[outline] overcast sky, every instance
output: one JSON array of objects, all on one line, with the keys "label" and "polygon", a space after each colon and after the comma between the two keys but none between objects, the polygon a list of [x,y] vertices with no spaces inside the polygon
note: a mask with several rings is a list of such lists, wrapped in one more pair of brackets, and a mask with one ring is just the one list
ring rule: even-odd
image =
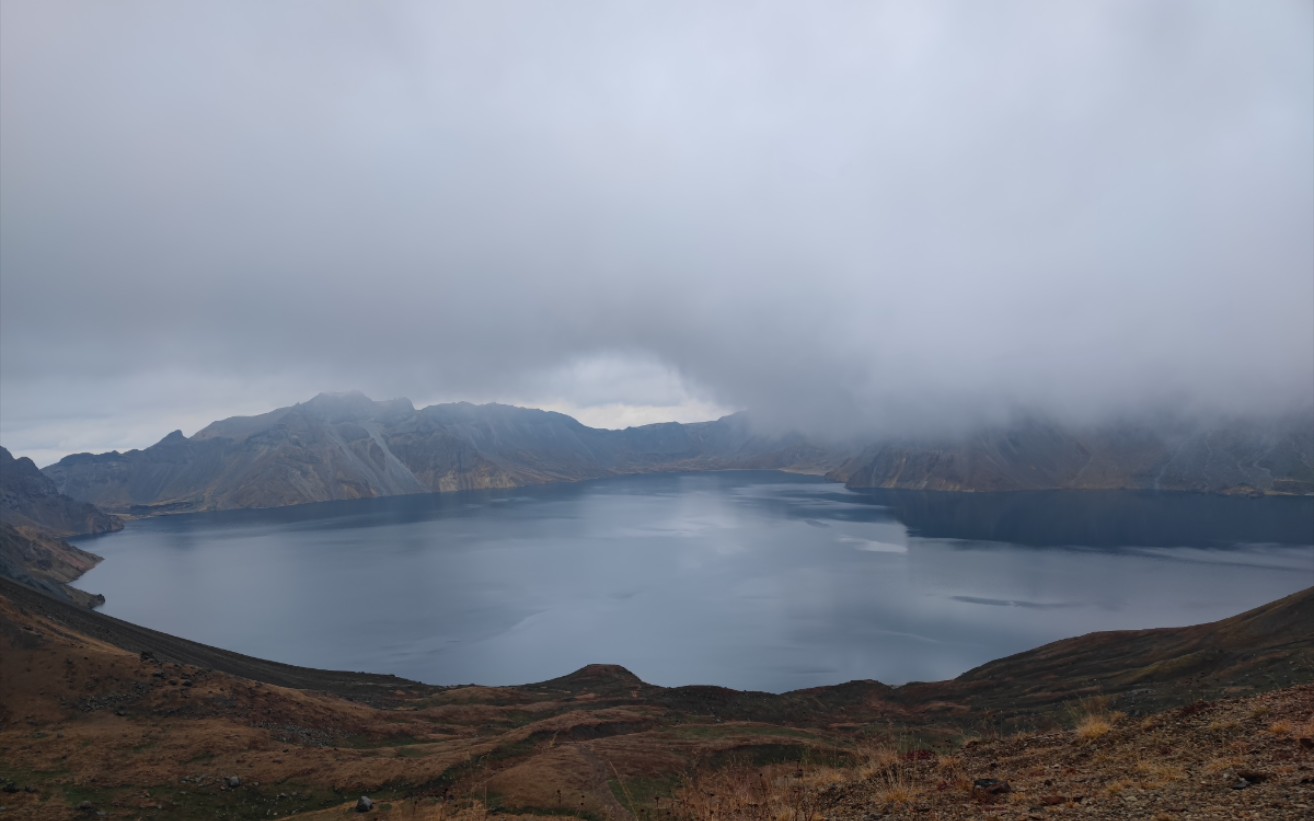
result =
[{"label": "overcast sky", "polygon": [[72,2],[5,0],[0,6],[0,443],[45,465],[67,452],[148,446],[170,430],[301,401],[322,390],[361,389],[378,399],[505,401],[563,409],[599,426],[706,418],[745,407],[772,424],[841,431],[965,425],[1023,408],[1085,420],[1162,405],[1227,413],[1279,410],[1314,398],[1314,4],[1299,2],[599,2]]}]

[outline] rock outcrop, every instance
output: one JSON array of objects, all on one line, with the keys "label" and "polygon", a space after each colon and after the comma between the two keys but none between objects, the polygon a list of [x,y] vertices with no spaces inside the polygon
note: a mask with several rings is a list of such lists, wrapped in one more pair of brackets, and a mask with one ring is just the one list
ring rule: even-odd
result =
[{"label": "rock outcrop", "polygon": [[115,517],[108,515],[91,504],[71,498],[61,493],[54,483],[38,469],[30,459],[22,458],[15,459],[7,449],[0,447],[0,521],[19,527],[37,528],[54,535],[64,537],[94,535],[121,529],[123,524]]},{"label": "rock outcrop", "polygon": [[7,449],[0,447],[0,575],[70,602],[85,606],[98,606],[104,598],[69,587],[67,583],[75,580],[99,561],[100,557],[69,544],[64,537],[101,534],[123,528],[121,521],[88,503],[75,500],[59,492],[55,485],[27,458],[15,459]]},{"label": "rock outcrop", "polygon": [[68,586],[68,583],[76,579],[100,561],[99,556],[80,549],[61,539],[33,529],[20,529],[0,521],[0,577],[7,578],[65,601],[87,607],[94,607],[104,603],[103,596],[88,593]]}]

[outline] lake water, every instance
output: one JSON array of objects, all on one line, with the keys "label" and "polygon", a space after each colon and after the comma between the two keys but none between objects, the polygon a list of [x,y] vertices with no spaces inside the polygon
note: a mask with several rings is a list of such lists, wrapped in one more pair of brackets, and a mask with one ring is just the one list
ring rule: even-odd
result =
[{"label": "lake water", "polygon": [[1314,498],[1253,499],[1124,493],[956,494],[851,491],[820,480],[767,471],[642,476],[530,489],[421,496],[158,518],[131,523],[123,532],[78,543],[106,557],[78,586],[107,595],[104,613],[241,653],[307,666],[389,673],[437,684],[514,684],[550,679],[594,662],[622,664],[647,681],[664,685],[704,683],[775,692],[869,677],[892,683],[950,678],[989,660],[1090,631],[1192,624],[1226,617],[1314,584]]}]

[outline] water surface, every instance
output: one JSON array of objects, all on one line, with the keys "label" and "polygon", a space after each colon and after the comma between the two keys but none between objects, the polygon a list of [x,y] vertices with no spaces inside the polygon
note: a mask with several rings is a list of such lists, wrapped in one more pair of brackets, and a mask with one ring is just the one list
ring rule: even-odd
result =
[{"label": "water surface", "polygon": [[649,682],[667,685],[702,683],[776,692],[869,677],[892,683],[950,678],[989,660],[1090,631],[1192,624],[1225,617],[1314,584],[1314,499],[1238,499],[1180,494],[952,494],[849,491],[821,480],[768,471],[644,476],[513,491],[433,495],[170,517],[133,522],[122,532],[78,543],[107,557],[78,586],[107,595],[106,614],[246,654],[314,667],[392,673],[432,683],[517,684],[557,677],[592,662],[621,663]]}]

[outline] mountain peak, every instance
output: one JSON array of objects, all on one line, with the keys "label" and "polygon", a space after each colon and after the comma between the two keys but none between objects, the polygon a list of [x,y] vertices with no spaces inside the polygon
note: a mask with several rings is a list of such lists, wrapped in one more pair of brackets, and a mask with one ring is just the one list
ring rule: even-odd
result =
[{"label": "mountain peak", "polygon": [[357,390],[338,392],[321,392],[303,403],[298,403],[303,407],[328,408],[371,406],[375,404],[373,400],[361,391]]},{"label": "mountain peak", "polygon": [[187,441],[186,437],[181,430],[174,430],[158,442],[157,445],[169,445],[178,444]]},{"label": "mountain peak", "polygon": [[408,398],[399,398],[383,401],[375,401],[358,389],[344,392],[322,392],[297,406],[330,420],[373,418],[382,415],[406,414],[414,413],[414,406]]}]

